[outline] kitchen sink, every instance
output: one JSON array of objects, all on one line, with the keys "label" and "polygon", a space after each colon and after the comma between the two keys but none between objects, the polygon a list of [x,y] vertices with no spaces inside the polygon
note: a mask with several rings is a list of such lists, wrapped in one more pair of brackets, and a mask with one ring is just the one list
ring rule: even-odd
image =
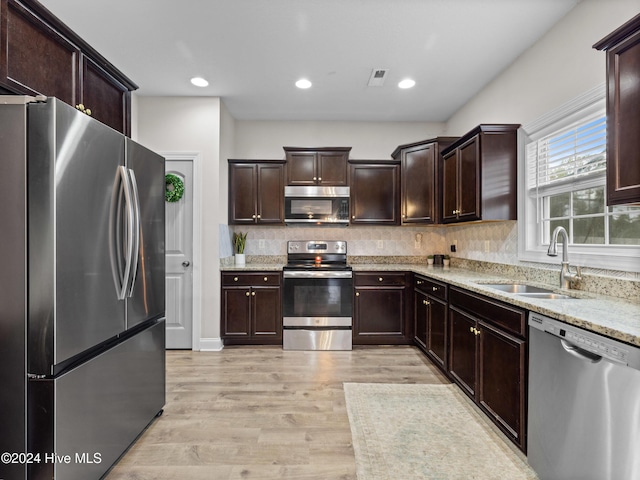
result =
[{"label": "kitchen sink", "polygon": [[555,293],[551,292],[552,293],[518,293],[517,295],[524,297],[536,298],[543,299],[574,299],[577,298],[569,295]]},{"label": "kitchen sink", "polygon": [[564,294],[557,293],[553,290],[549,289],[525,284],[515,283],[509,284],[481,284],[484,286],[508,293],[512,293],[524,297],[546,299],[573,299],[577,297]]},{"label": "kitchen sink", "polygon": [[503,292],[521,294],[552,294],[555,292],[553,290],[524,284],[512,283],[514,284],[483,284],[483,286],[503,291]]}]

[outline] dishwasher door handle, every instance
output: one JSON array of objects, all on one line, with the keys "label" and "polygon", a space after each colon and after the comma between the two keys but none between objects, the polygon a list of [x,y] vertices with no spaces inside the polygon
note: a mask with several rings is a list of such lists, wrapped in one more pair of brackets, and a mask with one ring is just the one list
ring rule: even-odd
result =
[{"label": "dishwasher door handle", "polygon": [[563,339],[559,339],[564,350],[570,354],[580,359],[589,361],[592,363],[597,363],[602,360],[603,357],[581,348]]}]

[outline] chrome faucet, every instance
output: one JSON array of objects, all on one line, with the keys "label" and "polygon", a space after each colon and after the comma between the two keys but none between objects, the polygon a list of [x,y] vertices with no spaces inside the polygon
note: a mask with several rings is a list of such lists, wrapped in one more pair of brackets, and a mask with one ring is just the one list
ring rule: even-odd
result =
[{"label": "chrome faucet", "polygon": [[557,247],[558,238],[561,234],[563,237],[562,264],[560,275],[560,288],[565,289],[571,289],[571,282],[581,280],[581,270],[579,266],[576,266],[576,273],[571,273],[569,265],[568,254],[568,246],[569,240],[568,235],[564,227],[558,225],[553,232],[551,238],[551,242],[547,254],[549,256],[558,256]]}]

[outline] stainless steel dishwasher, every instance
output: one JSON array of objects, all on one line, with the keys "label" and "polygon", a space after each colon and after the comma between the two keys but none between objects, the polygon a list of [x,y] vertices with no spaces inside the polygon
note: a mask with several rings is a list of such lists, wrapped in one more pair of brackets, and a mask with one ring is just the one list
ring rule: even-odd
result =
[{"label": "stainless steel dishwasher", "polygon": [[529,348],[528,459],[530,464],[542,480],[625,480],[640,479],[640,349],[532,312],[529,315],[530,339]]}]

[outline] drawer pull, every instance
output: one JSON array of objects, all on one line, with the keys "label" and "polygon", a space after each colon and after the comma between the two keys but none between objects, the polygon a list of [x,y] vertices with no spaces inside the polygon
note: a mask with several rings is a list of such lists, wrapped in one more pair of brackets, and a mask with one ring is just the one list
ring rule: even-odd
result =
[{"label": "drawer pull", "polygon": [[264,279],[265,283],[266,282],[268,281],[268,277],[265,276]]},{"label": "drawer pull", "polygon": [[432,291],[434,291],[434,292],[438,290],[438,287],[434,287],[436,286],[432,287]]},{"label": "drawer pull", "polygon": [[383,280],[383,277],[379,277],[378,280],[380,282],[384,281]]},{"label": "drawer pull", "polygon": [[237,277],[238,276],[234,277],[233,281],[234,279],[234,282],[236,282],[240,279]]}]

